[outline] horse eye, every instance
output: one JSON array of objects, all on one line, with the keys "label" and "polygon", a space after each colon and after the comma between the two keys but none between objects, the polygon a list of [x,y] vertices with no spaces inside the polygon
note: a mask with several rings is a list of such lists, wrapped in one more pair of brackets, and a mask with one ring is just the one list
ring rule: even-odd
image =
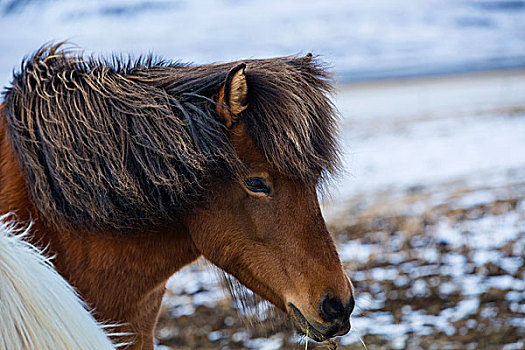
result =
[{"label": "horse eye", "polygon": [[266,180],[262,178],[258,177],[251,177],[244,181],[244,186],[250,191],[256,193],[262,193],[266,195],[269,195],[271,191],[270,187],[267,184]]}]

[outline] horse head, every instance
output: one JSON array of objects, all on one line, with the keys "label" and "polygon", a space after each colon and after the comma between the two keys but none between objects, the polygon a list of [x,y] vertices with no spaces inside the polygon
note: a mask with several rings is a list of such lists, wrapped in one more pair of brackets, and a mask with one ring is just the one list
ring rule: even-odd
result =
[{"label": "horse head", "polygon": [[[254,121],[244,119],[245,112],[251,108],[250,101],[255,101],[259,96],[251,96],[250,77],[244,64],[240,64],[230,71],[217,97],[217,114],[229,131],[229,139],[243,166],[241,176],[224,179],[217,178],[211,182],[207,201],[191,212],[188,218],[190,234],[196,246],[207,259],[239,280],[242,284],[290,315],[299,331],[318,341],[347,333],[350,329],[350,315],[354,306],[354,301],[351,282],[345,273],[321,213],[316,190],[322,174],[322,169],[313,169],[310,178],[302,178],[286,173],[279,165],[272,162],[249,134],[249,123]],[[282,139],[296,136],[281,134]]]}]

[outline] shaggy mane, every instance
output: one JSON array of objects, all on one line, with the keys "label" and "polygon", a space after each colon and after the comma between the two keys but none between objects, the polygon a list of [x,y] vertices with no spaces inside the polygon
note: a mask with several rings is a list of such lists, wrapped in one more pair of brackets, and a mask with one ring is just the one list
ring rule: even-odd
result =
[{"label": "shaggy mane", "polygon": [[[43,47],[23,62],[20,72],[15,74],[12,84],[4,93],[8,137],[26,176],[32,201],[46,219],[60,226],[66,224],[98,230],[124,230],[168,222],[206,197],[207,185],[212,177],[232,178],[238,175],[242,165],[228,140],[228,131],[215,111],[215,98],[230,69],[240,62],[194,66],[146,58],[135,60],[86,58],[55,45]],[[246,76],[249,89],[249,107],[241,114],[247,133],[269,161],[283,174],[304,181],[317,181],[319,176],[336,170],[337,150],[335,138],[335,110],[327,95],[332,89],[331,80],[323,66],[309,55],[304,57],[290,57],[246,61]]]}]

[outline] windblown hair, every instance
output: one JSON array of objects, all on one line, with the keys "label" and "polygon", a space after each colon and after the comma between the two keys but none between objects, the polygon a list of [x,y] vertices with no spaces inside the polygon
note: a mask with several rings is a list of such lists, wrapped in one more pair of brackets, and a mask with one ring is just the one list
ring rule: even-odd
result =
[{"label": "windblown hair", "polygon": [[21,231],[15,228],[16,223],[7,221],[11,216],[0,216],[0,349],[24,349],[28,350],[55,349],[59,350],[74,349],[98,350],[115,348],[103,330],[104,326],[98,323],[86,309],[84,304],[75,291],[56,271],[42,252],[24,240],[28,233],[29,228]]},{"label": "windblown hair", "polygon": [[[167,222],[205,198],[211,177],[233,178],[239,176],[242,165],[229,141],[228,130],[216,111],[216,97],[230,69],[240,62],[194,66],[148,58],[135,60],[84,58],[56,45],[42,48],[23,62],[20,73],[15,74],[12,86],[4,92],[8,137],[25,174],[32,201],[45,218],[60,226],[67,224],[97,230],[111,229],[116,231]],[[272,165],[283,174],[302,181],[317,181],[318,176],[335,171],[337,162],[337,147],[335,139],[335,110],[327,95],[332,89],[330,77],[322,65],[310,55],[305,56],[245,61],[248,90],[248,108],[240,114],[247,133]]]}]

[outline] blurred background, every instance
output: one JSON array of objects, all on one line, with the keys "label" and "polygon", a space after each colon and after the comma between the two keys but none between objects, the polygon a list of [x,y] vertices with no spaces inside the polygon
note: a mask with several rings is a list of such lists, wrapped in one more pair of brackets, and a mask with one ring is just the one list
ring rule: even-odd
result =
[{"label": "blurred background", "polygon": [[[0,82],[7,87],[22,58],[47,42],[69,40],[90,54],[106,56],[116,53],[125,55],[156,54],[168,59],[204,63],[297,54],[316,53],[333,68],[338,88],[333,98],[341,114],[341,137],[344,172],[330,183],[330,196],[323,199],[323,209],[346,269],[355,286],[358,304],[352,320],[353,331],[338,340],[339,349],[364,349],[361,339],[371,349],[525,349],[525,1],[515,0],[332,0],[316,1],[194,0],[160,1],[0,0]],[[242,311],[223,291],[217,271],[202,261],[182,269],[170,280],[156,333],[158,349],[304,349],[304,338],[296,337],[287,322],[269,319],[262,304],[260,312]],[[324,344],[309,343],[308,348],[327,348]],[[242,317],[257,322],[251,327]]]}]

